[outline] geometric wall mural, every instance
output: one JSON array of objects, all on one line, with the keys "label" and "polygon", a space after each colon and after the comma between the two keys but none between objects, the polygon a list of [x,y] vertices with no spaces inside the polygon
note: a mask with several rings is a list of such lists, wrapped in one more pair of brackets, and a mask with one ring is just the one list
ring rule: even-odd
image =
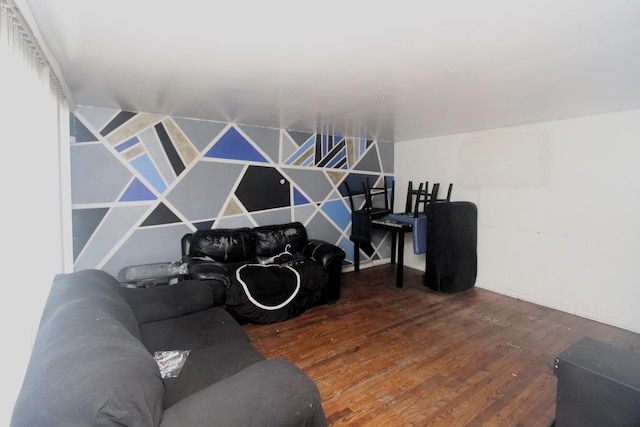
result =
[{"label": "geometric wall mural", "polygon": [[[125,266],[180,260],[180,237],[197,229],[247,227],[294,221],[305,223],[310,238],[318,238],[340,245],[347,254],[347,261],[353,261],[353,245],[350,239],[350,206],[344,187],[345,180],[356,189],[364,178],[374,185],[393,180],[393,144],[372,140],[260,127],[89,107],[78,107],[71,117],[71,164],[74,258],[74,269],[101,268],[115,275]],[[361,260],[389,258],[389,235],[377,231],[372,237],[376,251],[370,256],[362,253]]]}]

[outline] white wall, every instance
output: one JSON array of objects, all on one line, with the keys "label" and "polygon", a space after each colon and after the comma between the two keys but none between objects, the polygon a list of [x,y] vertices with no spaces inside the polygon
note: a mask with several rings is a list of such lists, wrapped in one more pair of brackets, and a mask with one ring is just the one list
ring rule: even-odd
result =
[{"label": "white wall", "polygon": [[[396,211],[402,207],[408,180],[454,183],[452,200],[470,200],[478,205],[478,274],[476,286],[640,333],[640,109],[623,112],[516,127],[395,143]],[[405,247],[406,266],[424,270],[424,255],[414,255],[409,237]]]}]

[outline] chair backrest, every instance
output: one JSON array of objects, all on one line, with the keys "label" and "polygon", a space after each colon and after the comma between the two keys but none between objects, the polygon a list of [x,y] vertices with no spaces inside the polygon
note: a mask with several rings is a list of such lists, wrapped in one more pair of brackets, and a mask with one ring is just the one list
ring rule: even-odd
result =
[{"label": "chair backrest", "polygon": [[436,202],[440,184],[435,182],[432,186],[431,191],[429,191],[429,182],[420,183],[416,190],[413,186],[413,182],[409,181],[408,186],[405,210],[406,213],[412,213],[414,218],[418,217],[419,214],[426,214],[426,208],[428,204]]},{"label": "chair backrest", "polygon": [[[368,177],[362,181],[363,190],[365,197],[365,204],[364,209],[377,216],[384,216],[392,211],[394,200],[394,188],[395,184],[393,180],[392,180],[390,189],[387,183],[387,181],[383,176],[383,183],[381,187],[370,186]],[[382,202],[376,204],[376,201],[382,199]],[[379,206],[381,204],[384,206]]]},{"label": "chair backrest", "polygon": [[351,209],[351,213],[352,212],[356,211],[355,206],[354,198],[357,194],[361,194],[359,193],[354,193],[351,189],[347,181],[344,182],[344,183],[346,191],[348,196]]},{"label": "chair backrest", "polygon": [[450,183],[448,187],[446,198],[440,199],[441,198],[437,198],[437,194],[436,193],[435,199],[432,200],[432,202],[448,202],[450,201],[453,185],[453,183]]}]

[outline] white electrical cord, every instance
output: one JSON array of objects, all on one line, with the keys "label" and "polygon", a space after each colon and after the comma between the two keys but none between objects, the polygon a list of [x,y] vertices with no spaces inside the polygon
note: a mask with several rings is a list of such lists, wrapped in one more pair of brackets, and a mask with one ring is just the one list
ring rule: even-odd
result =
[{"label": "white electrical cord", "polygon": [[[276,310],[284,307],[292,301],[298,293],[300,288],[300,277],[298,272],[294,269],[287,265],[283,266],[278,265],[250,264],[246,264],[239,267],[236,271],[236,278],[243,288],[248,298],[252,303],[260,308],[267,310]],[[269,306],[262,304],[253,298],[245,282],[241,279],[240,275],[240,271],[247,266],[271,267],[280,268],[287,268],[292,271],[293,271],[296,277],[296,288],[292,294],[289,298],[283,302],[275,306]]]}]

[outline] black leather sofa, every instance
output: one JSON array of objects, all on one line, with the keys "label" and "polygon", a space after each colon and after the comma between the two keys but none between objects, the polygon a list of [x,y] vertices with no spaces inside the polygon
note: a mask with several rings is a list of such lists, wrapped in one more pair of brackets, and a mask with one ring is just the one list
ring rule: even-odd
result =
[{"label": "black leather sofa", "polygon": [[[11,426],[163,426],[327,426],[316,384],[296,366],[282,359],[266,360],[251,344],[245,331],[222,307],[214,305],[214,297],[208,284],[198,281],[182,281],[174,285],[151,288],[126,289],[112,276],[102,270],[86,270],[56,277],[47,300],[22,387],[14,407]],[[154,356],[155,351],[189,350],[186,362],[176,378],[163,378]]]},{"label": "black leather sofa", "polygon": [[[224,302],[228,310],[239,322],[272,323],[295,317],[311,307],[337,301],[340,295],[342,279],[342,268],[345,252],[337,246],[318,239],[309,239],[304,225],[299,222],[247,228],[219,229],[200,230],[182,237],[182,261],[188,264],[188,279],[224,283]],[[288,271],[276,266],[287,266]],[[277,268],[258,268],[258,266],[271,267]],[[249,271],[248,266],[254,267]],[[299,289],[294,289],[299,284]]]}]

